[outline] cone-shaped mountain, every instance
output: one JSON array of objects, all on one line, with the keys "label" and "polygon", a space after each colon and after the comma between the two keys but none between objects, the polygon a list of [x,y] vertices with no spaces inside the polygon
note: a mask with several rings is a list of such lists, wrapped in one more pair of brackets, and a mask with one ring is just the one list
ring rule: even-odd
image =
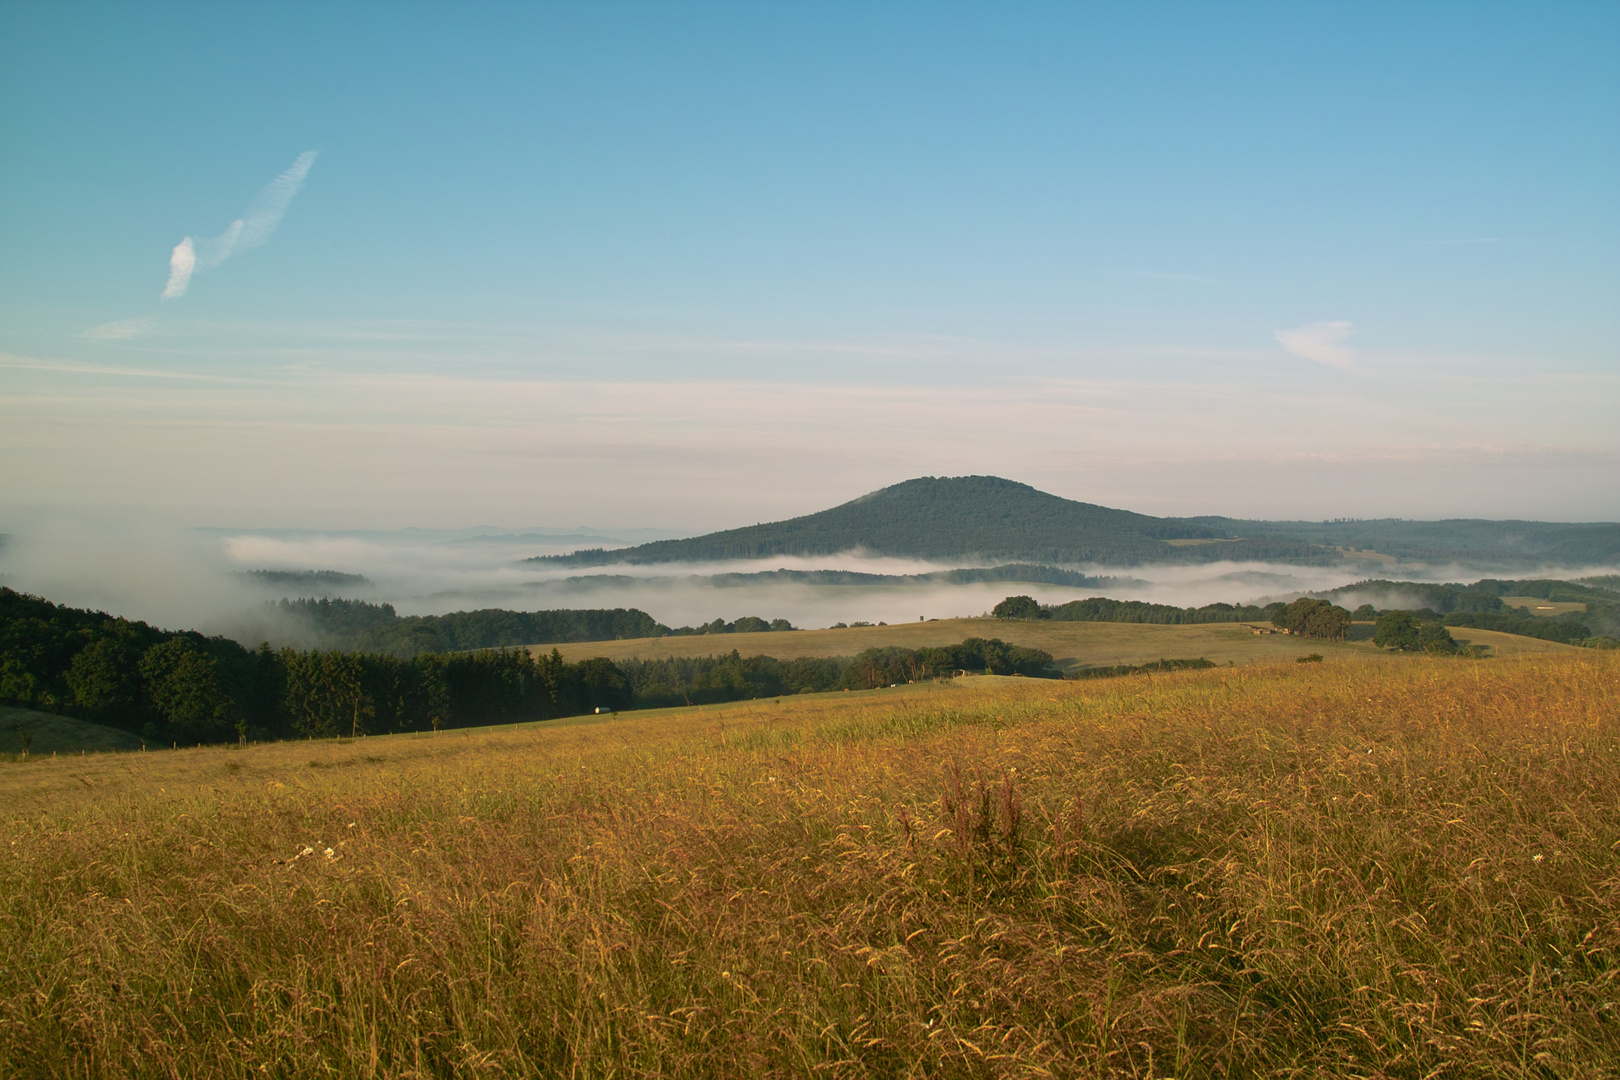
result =
[{"label": "cone-shaped mountain", "polygon": [[594,549],[535,560],[576,566],[621,563],[705,562],[785,556],[816,556],[858,551],[872,555],[944,561],[970,560],[1119,565],[1174,561],[1204,561],[1215,558],[1322,558],[1321,547],[1275,540],[1252,545],[1219,528],[1130,512],[1058,497],[1017,482],[991,476],[923,477],[887,487],[827,510],[791,519],[611,551]]}]

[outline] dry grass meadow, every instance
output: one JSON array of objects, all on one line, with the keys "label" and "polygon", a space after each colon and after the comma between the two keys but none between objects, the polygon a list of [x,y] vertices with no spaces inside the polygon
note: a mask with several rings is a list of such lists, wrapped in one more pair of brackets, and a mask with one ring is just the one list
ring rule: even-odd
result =
[{"label": "dry grass meadow", "polygon": [[0,762],[0,1074],[9,1077],[719,1077],[1617,1077],[1620,1057],[1620,655],[1575,651],[1483,661],[1402,657],[1363,663],[1273,664],[1072,683],[990,678],[473,732]]},{"label": "dry grass meadow", "polygon": [[[1329,661],[1360,660],[1383,654],[1371,642],[1372,624],[1357,624],[1356,641],[1332,643],[1277,634],[1256,636],[1247,624],[1166,625],[967,618],[867,627],[781,632],[649,638],[531,647],[546,654],[556,647],[569,662],[601,655],[616,660],[703,656],[737,650],[744,656],[768,655],[783,659],[855,655],[866,648],[889,646],[912,648],[953,645],[972,637],[991,638],[1048,651],[1066,673],[1089,667],[1147,663],[1162,658],[1205,657],[1219,664],[1274,663],[1317,652]],[[1576,647],[1493,631],[1450,627],[1455,640],[1489,646],[1491,656],[1513,656],[1556,651],[1578,651]]]}]

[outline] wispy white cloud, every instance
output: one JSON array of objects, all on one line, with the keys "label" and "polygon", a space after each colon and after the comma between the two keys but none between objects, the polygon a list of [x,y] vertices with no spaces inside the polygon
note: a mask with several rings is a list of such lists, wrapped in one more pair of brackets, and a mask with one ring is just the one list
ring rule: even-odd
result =
[{"label": "wispy white cloud", "polygon": [[195,249],[192,238],[188,236],[175,246],[170,257],[170,274],[166,287],[161,295],[161,299],[174,299],[184,295],[196,265]]},{"label": "wispy white cloud", "polygon": [[122,341],[136,339],[150,334],[156,329],[156,319],[149,315],[101,324],[82,331],[80,337],[92,341]]},{"label": "wispy white cloud", "polygon": [[1346,371],[1355,365],[1355,352],[1343,345],[1353,334],[1352,324],[1347,321],[1329,321],[1308,324],[1290,329],[1277,330],[1274,335],[1275,340],[1291,353],[1312,361]]},{"label": "wispy white cloud", "polygon": [[293,198],[301,188],[317,155],[317,151],[306,151],[287,169],[260,191],[243,217],[235,221],[217,238],[200,240],[187,235],[172,251],[170,258],[170,275],[162,299],[178,299],[186,293],[191,278],[197,268],[217,266],[232,255],[264,244],[270,239]]}]

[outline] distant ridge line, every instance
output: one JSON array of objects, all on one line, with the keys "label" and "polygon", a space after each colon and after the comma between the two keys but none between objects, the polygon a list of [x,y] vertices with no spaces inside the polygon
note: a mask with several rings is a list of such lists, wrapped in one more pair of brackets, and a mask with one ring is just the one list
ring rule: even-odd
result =
[{"label": "distant ridge line", "polygon": [[873,491],[826,510],[780,521],[610,550],[595,548],[524,560],[527,564],[579,567],[713,562],[858,553],[939,562],[1039,565],[1072,569],[1229,561],[1328,566],[1371,561],[1415,563],[1467,560],[1480,568],[1515,568],[1537,563],[1574,567],[1620,567],[1620,522],[1558,523],[1472,519],[1422,521],[1394,518],[1269,521],[1214,517],[1163,518],[1062,498],[1019,482],[993,476],[920,477]]},{"label": "distant ridge line", "polygon": [[[659,541],[616,550],[589,549],[558,556],[537,556],[528,563],[573,566],[719,561],[794,556],[828,556],[851,551],[902,558],[1020,563],[1051,566],[1128,565],[1150,562],[1204,562],[1232,558],[1337,561],[1337,555],[1312,545],[1268,540],[1255,544],[1210,525],[1151,516],[1062,498],[1018,482],[992,476],[921,477],[874,491],[833,508],[783,521],[760,524],[684,539]],[[1171,540],[1229,540],[1216,555],[1194,545],[1178,547]]]}]

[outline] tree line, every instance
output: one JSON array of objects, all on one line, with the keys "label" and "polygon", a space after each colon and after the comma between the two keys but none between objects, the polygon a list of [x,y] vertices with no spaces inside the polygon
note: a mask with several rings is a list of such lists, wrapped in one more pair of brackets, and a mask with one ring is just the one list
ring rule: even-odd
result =
[{"label": "tree line", "polygon": [[399,616],[391,604],[339,598],[283,599],[275,606],[279,614],[310,628],[325,647],[392,654],[397,656],[543,644],[572,643],[650,637],[794,630],[789,620],[743,616],[730,623],[721,618],[696,627],[670,628],[640,609],[563,609],[529,612],[495,609],[456,612],[434,616]]},{"label": "tree line", "polygon": [[1184,520],[1256,539],[1282,539],[1397,557],[1400,561],[1502,565],[1553,565],[1576,566],[1613,565],[1620,556],[1620,523],[1564,523],[1454,519],[1435,521],[1342,519],[1322,522],[1245,520],[1222,517],[1197,517]]},{"label": "tree line", "polygon": [[1611,579],[1592,578],[1575,581],[1556,579],[1487,579],[1470,583],[1433,583],[1368,579],[1332,590],[1327,596],[1371,593],[1397,596],[1418,601],[1419,606],[1444,614],[1455,612],[1489,613],[1504,610],[1501,597],[1531,597],[1553,601],[1604,604],[1620,602],[1620,589]]},{"label": "tree line", "polygon": [[536,658],[527,650],[419,654],[408,658],[378,652],[247,648],[229,639],[157,629],[145,623],[66,607],[0,587],[0,700],[19,706],[56,711],[127,730],[157,744],[194,743],[417,731],[578,715],[600,707],[621,708],[631,703],[630,687],[622,671],[605,658],[566,663],[557,652]]},{"label": "tree line", "polygon": [[1249,621],[1262,618],[1292,635],[1318,640],[1344,641],[1355,620],[1375,620],[1374,643],[1384,648],[1435,653],[1456,653],[1460,647],[1445,628],[1446,624],[1471,626],[1475,623],[1452,623],[1454,618],[1468,619],[1485,617],[1459,614],[1443,617],[1431,610],[1379,612],[1368,604],[1352,612],[1323,598],[1301,597],[1288,604],[1274,603],[1261,607],[1214,604],[1199,608],[1176,608],[1171,606],[1097,598],[1044,607],[1029,596],[1007,597],[991,613],[1000,618],[1032,618],[1164,624],[1181,624]]},{"label": "tree line", "polygon": [[1350,613],[1325,601],[1295,601],[1293,605],[1277,602],[1262,606],[1219,603],[1186,608],[1140,601],[1124,601],[1101,597],[1071,601],[1058,605],[1043,605],[1028,596],[1011,596],[994,606],[991,615],[1005,619],[1043,619],[1055,621],[1099,622],[1165,625],[1179,625],[1265,621],[1307,636],[1338,638],[1344,635],[1335,615],[1325,623],[1320,613],[1315,623],[1310,623],[1307,612],[1329,608],[1344,614],[1344,626],[1348,626]]},{"label": "tree line", "polygon": [[[1570,644],[1613,649],[1620,634],[1620,582],[1609,578],[1590,578],[1577,581],[1554,579],[1482,579],[1471,584],[1400,582],[1376,579],[1364,581],[1335,590],[1330,594],[1379,594],[1417,602],[1418,606],[1392,610],[1408,610],[1420,621],[1442,622],[1445,626],[1481,628]],[[1543,617],[1503,603],[1502,598],[1511,596],[1584,604],[1587,610]],[[1357,609],[1357,617],[1376,618],[1379,612],[1368,603]]]},{"label": "tree line", "polygon": [[[1517,615],[1509,611],[1482,613],[1457,611],[1444,615],[1441,620],[1446,627],[1468,627],[1492,630],[1524,636],[1576,645],[1590,644],[1594,647],[1611,647],[1601,635],[1594,635],[1587,622],[1577,617],[1547,618]],[[1433,615],[1428,610],[1413,613],[1419,615]]]},{"label": "tree line", "polygon": [[1041,613],[1037,617],[1060,621],[1107,622],[1169,625],[1175,625],[1268,620],[1286,605],[1278,604],[1260,606],[1219,603],[1186,608],[1140,601],[1121,601],[1099,596],[1052,606],[1040,606]]},{"label": "tree line", "polygon": [[14,705],[63,713],[132,732],[155,745],[380,734],[552,719],[610,709],[706,703],[827,690],[866,689],[968,671],[1059,678],[1051,654],[993,639],[970,639],[953,647],[869,649],[855,656],[795,660],[729,655],[616,663],[602,657],[567,663],[556,649],[537,657],[526,649],[397,655],[359,650],[246,648],[230,639],[157,629],[147,623],[66,607],[0,587],[0,699]]},{"label": "tree line", "polygon": [[850,657],[779,659],[767,656],[742,657],[735,649],[728,655],[624,661],[619,665],[630,685],[635,706],[647,708],[702,704],[815,692],[868,689],[953,675],[959,671],[1044,678],[1061,678],[1051,655],[1043,650],[1008,644],[998,639],[970,638],[956,645],[913,649],[895,646],[872,648]]},{"label": "tree line", "polygon": [[1101,597],[1072,601],[1059,605],[1042,605],[1029,596],[1010,596],[995,606],[991,614],[998,618],[1178,625],[1264,621],[1295,636],[1332,641],[1344,641],[1356,618],[1376,618],[1377,612],[1368,605],[1354,613],[1323,598],[1301,597],[1288,604],[1276,602],[1262,606],[1219,603],[1185,608],[1139,601],[1122,601]]},{"label": "tree line", "polygon": [[[1096,597],[1045,606],[1028,596],[1009,596],[991,611],[997,618],[1158,624],[1165,625],[1266,621],[1297,635],[1327,640],[1344,640],[1353,621],[1372,622],[1391,612],[1406,612],[1413,628],[1424,626],[1480,628],[1595,648],[1620,648],[1620,591],[1613,580],[1597,579],[1575,582],[1552,579],[1483,579],[1470,585],[1367,580],[1287,604],[1276,602],[1261,606],[1218,603],[1184,609],[1170,605]],[[1503,596],[1519,596],[1585,603],[1588,610],[1555,616],[1537,616],[1503,604]],[[1365,602],[1352,612],[1330,602],[1335,597],[1369,593],[1418,601],[1421,606],[1381,609]],[[1398,648],[1453,652],[1458,647],[1448,634],[1429,631],[1421,646],[1415,644],[1416,629],[1400,631]]]}]

